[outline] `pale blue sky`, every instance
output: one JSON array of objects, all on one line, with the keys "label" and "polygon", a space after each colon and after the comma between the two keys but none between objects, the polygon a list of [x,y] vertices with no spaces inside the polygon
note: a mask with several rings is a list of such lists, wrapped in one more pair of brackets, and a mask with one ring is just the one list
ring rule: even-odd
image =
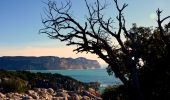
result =
[{"label": "pale blue sky", "polygon": [[[42,14],[43,16],[43,10],[46,5],[42,1],[46,2],[48,0],[1,0],[0,3],[0,56],[13,55],[28,55],[28,52],[23,51],[29,48],[30,49],[40,49],[40,50],[49,48],[54,49],[61,48],[65,48],[61,43],[55,40],[53,40],[49,39],[46,35],[38,34],[39,29],[42,28],[41,17]],[[158,7],[164,11],[162,16],[170,15],[170,0],[118,0],[120,3],[125,2],[130,5],[126,8],[125,12],[125,16],[127,21],[127,26],[129,27],[132,23],[136,22],[138,25],[149,26],[156,26],[156,20],[154,19],[155,15],[155,11],[156,11]],[[81,23],[84,16],[84,15],[86,11],[84,0],[69,0],[72,2],[73,7],[72,8],[73,14]],[[115,13],[115,8],[113,2],[113,0],[108,0],[106,1],[111,2],[110,6],[107,11],[106,9],[105,15],[112,16],[114,17]],[[44,52],[44,55],[53,55],[51,54],[46,53],[48,52]],[[58,1],[65,1],[63,0],[55,0]],[[15,51],[21,51],[16,53],[15,52]],[[33,53],[32,55],[36,55],[36,51],[35,54]],[[57,54],[53,54],[56,56],[57,56]],[[37,55],[41,55],[42,53],[41,54],[37,54]]]}]

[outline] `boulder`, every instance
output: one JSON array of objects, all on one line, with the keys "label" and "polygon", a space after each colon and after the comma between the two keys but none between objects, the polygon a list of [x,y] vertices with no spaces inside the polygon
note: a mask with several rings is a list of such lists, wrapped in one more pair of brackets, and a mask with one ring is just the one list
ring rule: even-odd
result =
[{"label": "boulder", "polygon": [[39,97],[37,93],[36,92],[32,94],[29,95],[34,99],[39,99]]},{"label": "boulder", "polygon": [[53,96],[51,95],[47,95],[45,99],[48,100],[52,100]]},{"label": "boulder", "polygon": [[33,94],[36,92],[33,90],[28,90],[28,95]]},{"label": "boulder", "polygon": [[16,92],[16,93],[13,94],[16,96],[22,97],[21,96],[23,95],[21,94],[20,94]]},{"label": "boulder", "polygon": [[13,94],[11,93],[7,93],[6,96],[8,98],[12,98],[13,96]]},{"label": "boulder", "polygon": [[41,91],[41,88],[34,88],[34,91],[37,92]]},{"label": "boulder", "polygon": [[69,91],[62,89],[60,89],[56,92],[67,92]]},{"label": "boulder", "polygon": [[28,90],[28,95],[32,97],[34,99],[39,99],[39,97],[37,93],[38,92],[36,92],[33,90]]},{"label": "boulder", "polygon": [[53,94],[54,92],[55,91],[51,88],[47,89],[47,91],[49,94]]},{"label": "boulder", "polygon": [[5,98],[6,96],[2,93],[0,93],[0,98]]},{"label": "boulder", "polygon": [[12,98],[12,99],[17,100],[21,100],[21,96],[17,96],[15,94]]},{"label": "boulder", "polygon": [[71,96],[70,99],[73,100],[80,100],[82,97],[76,93],[73,93],[69,96]]},{"label": "boulder", "polygon": [[34,99],[30,96],[22,96],[22,100],[32,100]]},{"label": "boulder", "polygon": [[47,93],[47,89],[43,88],[42,87],[41,92],[46,93]]},{"label": "boulder", "polygon": [[91,99],[87,96],[83,96],[81,100],[89,100]]},{"label": "boulder", "polygon": [[44,99],[49,95],[43,92],[39,92],[38,95],[39,95],[39,99]]},{"label": "boulder", "polygon": [[64,92],[58,92],[57,91],[56,96],[66,97],[69,97],[68,93]]}]

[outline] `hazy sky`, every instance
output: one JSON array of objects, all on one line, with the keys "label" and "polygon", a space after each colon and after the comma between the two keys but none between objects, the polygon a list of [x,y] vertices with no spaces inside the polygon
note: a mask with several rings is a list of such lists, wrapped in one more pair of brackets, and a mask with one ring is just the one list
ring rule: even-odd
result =
[{"label": "hazy sky", "polygon": [[[41,15],[43,15],[43,10],[46,5],[42,2],[47,2],[47,0],[1,0],[0,3],[0,56],[50,56],[71,57],[75,58],[76,57],[82,56],[93,59],[97,59],[97,56],[86,54],[87,53],[79,54],[73,53],[72,50],[75,47],[65,47],[64,44],[63,44],[58,41],[49,39],[46,35],[40,34],[38,34],[39,29],[43,28],[42,27],[41,19]],[[170,15],[170,0],[118,0],[121,5],[123,1],[130,5],[126,8],[126,9],[124,13],[127,21],[127,26],[130,27],[131,23],[137,23],[138,25],[147,26],[156,26],[156,19],[155,11],[156,11],[158,7],[164,11],[162,15],[163,16]],[[84,2],[84,0],[69,0],[71,1],[73,6],[72,8],[73,14],[77,19],[78,21],[82,22],[82,20],[85,16],[86,10],[87,12]],[[109,4],[110,1],[110,8],[109,6],[107,11],[106,9],[105,15],[112,16],[116,14],[114,5],[112,1],[114,0],[107,0]],[[100,60],[99,59],[100,63],[105,63]],[[65,1],[63,0],[55,0],[58,1]]]}]

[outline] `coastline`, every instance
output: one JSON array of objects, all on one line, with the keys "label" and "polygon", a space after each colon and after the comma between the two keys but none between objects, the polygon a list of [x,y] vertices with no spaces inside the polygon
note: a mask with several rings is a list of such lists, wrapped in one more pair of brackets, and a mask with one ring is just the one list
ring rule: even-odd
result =
[{"label": "coastline", "polygon": [[91,69],[79,70],[81,69],[73,70],[74,69],[70,70],[29,70],[34,73],[40,72],[43,73],[50,73],[54,74],[57,73],[67,76],[73,77],[73,78],[86,83],[91,82],[95,82],[97,81],[101,83],[101,87],[105,87],[109,85],[115,85],[122,84],[120,80],[118,79],[113,75],[109,76],[105,68],[102,68],[98,69]]},{"label": "coastline", "polygon": [[[38,72],[43,73],[58,74],[60,74],[66,76],[71,77],[77,80],[85,83],[94,82],[99,82],[101,83],[100,88],[100,89],[104,89],[106,87],[110,85],[120,85],[122,84],[120,80],[118,79],[113,75],[109,76],[105,68],[99,68],[97,69],[72,69],[64,70],[66,69],[56,70],[25,70],[32,73],[40,73]],[[15,70],[8,70],[11,71],[17,71]]]}]

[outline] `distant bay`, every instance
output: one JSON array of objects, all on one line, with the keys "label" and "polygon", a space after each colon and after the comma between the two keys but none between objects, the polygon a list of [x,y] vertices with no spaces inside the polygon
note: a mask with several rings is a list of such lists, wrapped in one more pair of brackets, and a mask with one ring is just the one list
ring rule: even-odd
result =
[{"label": "distant bay", "polygon": [[120,80],[113,75],[109,76],[106,70],[107,69],[88,69],[84,70],[29,70],[32,72],[37,73],[35,72],[48,73],[53,73],[51,74],[57,73],[68,76],[70,76],[80,81],[85,82],[95,82],[97,81],[101,83],[101,87],[105,87],[109,85],[114,85],[121,84]]}]

